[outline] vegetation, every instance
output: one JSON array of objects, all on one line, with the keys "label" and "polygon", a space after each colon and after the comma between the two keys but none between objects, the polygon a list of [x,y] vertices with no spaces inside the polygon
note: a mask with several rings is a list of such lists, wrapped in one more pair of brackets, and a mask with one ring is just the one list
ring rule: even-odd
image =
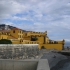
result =
[{"label": "vegetation", "polygon": [[0,44],[11,44],[13,43],[9,40],[5,39],[1,39],[0,42]]}]

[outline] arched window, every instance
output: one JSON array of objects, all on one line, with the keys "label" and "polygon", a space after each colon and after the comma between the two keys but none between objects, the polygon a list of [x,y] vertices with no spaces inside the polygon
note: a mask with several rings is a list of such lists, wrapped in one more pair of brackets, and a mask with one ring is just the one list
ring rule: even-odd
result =
[{"label": "arched window", "polygon": [[13,30],[13,33],[15,33],[15,30]]},{"label": "arched window", "polygon": [[42,45],[41,49],[45,49],[44,45],[43,47]]}]

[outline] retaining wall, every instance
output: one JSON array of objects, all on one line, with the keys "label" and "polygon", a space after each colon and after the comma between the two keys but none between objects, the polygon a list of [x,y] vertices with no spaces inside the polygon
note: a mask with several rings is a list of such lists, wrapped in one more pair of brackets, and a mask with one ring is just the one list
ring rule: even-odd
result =
[{"label": "retaining wall", "polygon": [[0,60],[0,70],[50,70],[49,65],[47,59],[42,59],[40,60],[17,60],[19,61],[15,60]]}]

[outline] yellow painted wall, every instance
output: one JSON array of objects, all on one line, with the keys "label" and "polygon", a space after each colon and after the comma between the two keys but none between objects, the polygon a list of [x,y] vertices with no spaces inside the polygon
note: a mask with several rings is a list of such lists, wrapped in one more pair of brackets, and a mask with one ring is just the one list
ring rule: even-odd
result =
[{"label": "yellow painted wall", "polygon": [[[21,39],[23,39],[23,31],[21,30],[16,30],[12,29],[14,30],[10,30],[10,34],[16,38],[20,40]],[[15,33],[12,32],[15,31]]]},{"label": "yellow painted wall", "polygon": [[29,37],[23,37],[24,40],[31,40],[31,38]]},{"label": "yellow painted wall", "polygon": [[46,37],[46,43],[48,43],[49,39],[50,38]]},{"label": "yellow painted wall", "polygon": [[0,39],[8,39],[8,35],[0,35]]},{"label": "yellow painted wall", "polygon": [[21,44],[39,44],[39,41],[31,41],[27,40],[23,40],[22,39]]},{"label": "yellow painted wall", "polygon": [[56,41],[60,44],[65,43],[62,41]]},{"label": "yellow painted wall", "polygon": [[44,32],[27,32],[27,36],[40,36],[40,35],[44,36],[48,33],[46,31]]},{"label": "yellow painted wall", "polygon": [[8,39],[14,39],[16,38],[10,35],[8,35]]},{"label": "yellow painted wall", "polygon": [[45,44],[41,45],[40,46],[40,50],[42,46],[43,46],[47,49],[51,49],[62,50],[63,49],[63,45],[61,44]]},{"label": "yellow painted wall", "polygon": [[[45,37],[47,33],[46,31],[44,32],[24,32],[23,34],[24,38],[22,39],[27,40],[31,40],[31,37],[37,37],[39,39],[37,41],[41,42],[43,45],[44,41],[44,35]],[[45,38],[45,43],[46,41],[46,37]]]},{"label": "yellow painted wall", "polygon": [[18,40],[11,40],[12,42],[12,44],[20,44],[20,41]]},{"label": "yellow painted wall", "polygon": [[44,37],[42,36],[40,37],[36,37],[39,39],[36,41],[40,41],[43,45],[44,41]]},{"label": "yellow painted wall", "polygon": [[[18,37],[19,41],[21,39],[23,39],[23,31],[22,30],[18,30]],[[21,37],[20,38],[20,36],[21,36]]]},{"label": "yellow painted wall", "polygon": [[18,29],[17,31],[16,29],[14,34],[13,32],[14,30],[10,30],[10,34],[16,38],[18,39]]}]

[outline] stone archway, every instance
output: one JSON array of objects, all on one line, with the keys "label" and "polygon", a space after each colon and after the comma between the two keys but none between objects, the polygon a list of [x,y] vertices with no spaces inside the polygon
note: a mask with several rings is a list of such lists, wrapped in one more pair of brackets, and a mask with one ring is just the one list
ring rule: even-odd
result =
[{"label": "stone archway", "polygon": [[41,49],[45,49],[44,45],[43,47],[42,45]]}]

